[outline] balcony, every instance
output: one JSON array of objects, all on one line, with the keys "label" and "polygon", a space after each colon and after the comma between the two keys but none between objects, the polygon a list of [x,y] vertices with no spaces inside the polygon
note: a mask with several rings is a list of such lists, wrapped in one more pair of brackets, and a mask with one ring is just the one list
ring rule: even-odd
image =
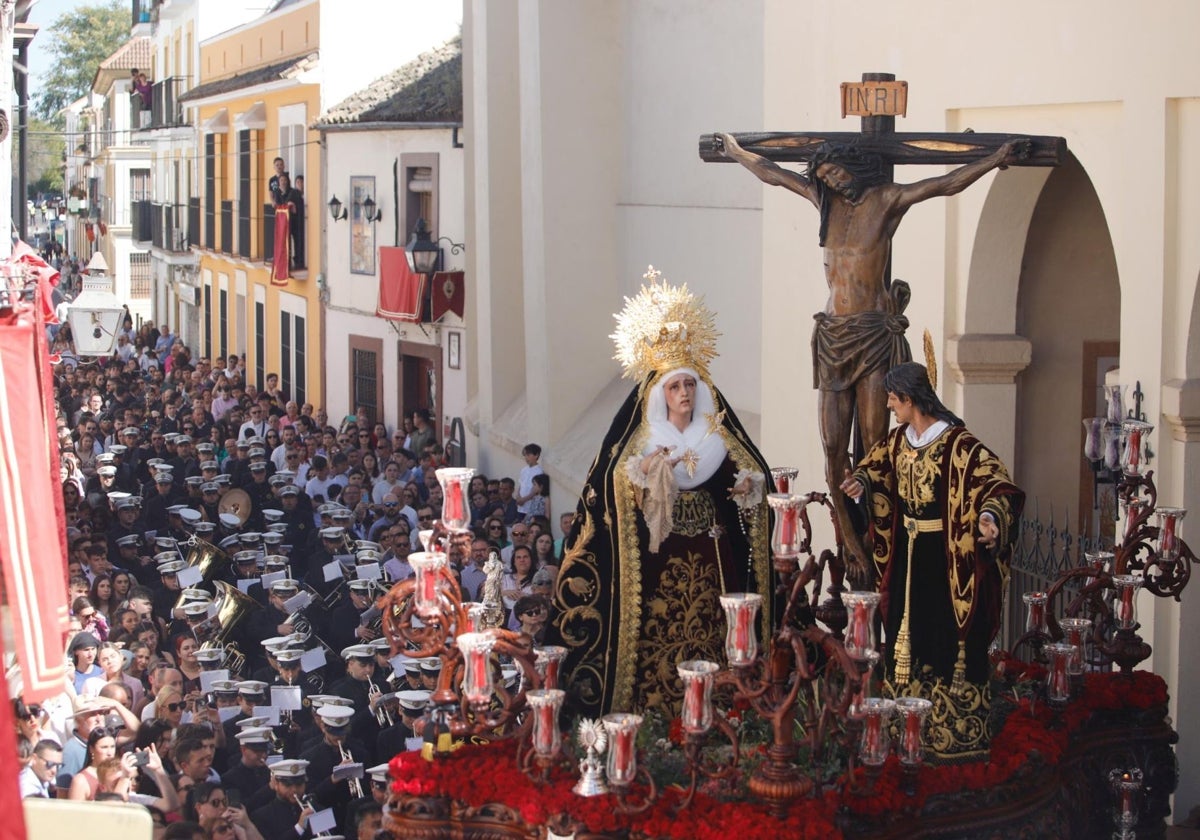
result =
[{"label": "balcony", "polygon": [[148,112],[143,106],[139,113],[136,102],[131,119],[136,131],[186,126],[179,97],[186,91],[185,79],[181,77],[171,77],[155,83],[151,86],[151,100]]},{"label": "balcony", "polygon": [[154,205],[148,200],[136,200],[131,203],[131,237],[133,241],[143,247],[152,241],[152,230]]},{"label": "balcony", "polygon": [[190,249],[189,233],[190,207],[185,205],[163,204],[154,204],[151,222],[151,246],[167,253],[187,253]]},{"label": "balcony", "polygon": [[151,24],[156,23],[158,18],[157,9],[158,3],[150,0],[131,0],[131,28],[141,24]]},{"label": "balcony", "polygon": [[[302,206],[293,219],[291,227],[292,239],[292,271],[304,271],[307,267],[306,256],[305,229],[304,212]],[[269,264],[274,262],[275,246],[275,206],[267,203],[263,208],[263,232],[262,241],[265,246],[265,262]]]}]

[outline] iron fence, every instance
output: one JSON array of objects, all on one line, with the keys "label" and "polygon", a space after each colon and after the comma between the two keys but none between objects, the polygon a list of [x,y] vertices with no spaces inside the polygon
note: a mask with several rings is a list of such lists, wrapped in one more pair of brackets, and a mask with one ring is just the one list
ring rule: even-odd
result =
[{"label": "iron fence", "polygon": [[[1025,613],[1022,595],[1028,592],[1048,590],[1063,572],[1084,564],[1084,553],[1112,549],[1111,541],[1098,536],[1071,532],[1069,524],[1072,520],[1065,505],[1060,515],[1051,504],[1042,520],[1038,500],[1032,500],[1032,508],[1027,501],[1025,513],[1020,520],[1018,536],[1015,542],[1011,564],[1011,572],[999,642],[1006,650],[1024,633]],[[1068,592],[1078,592],[1078,585],[1067,585]]]}]

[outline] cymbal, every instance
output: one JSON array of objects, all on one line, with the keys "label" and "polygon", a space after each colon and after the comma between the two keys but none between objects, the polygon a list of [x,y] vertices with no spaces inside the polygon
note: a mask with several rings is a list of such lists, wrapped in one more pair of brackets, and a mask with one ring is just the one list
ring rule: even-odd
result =
[{"label": "cymbal", "polygon": [[222,497],[219,503],[218,512],[222,514],[227,513],[237,516],[239,520],[239,526],[244,525],[250,516],[252,508],[250,496],[246,491],[239,488],[234,488],[226,492]]}]

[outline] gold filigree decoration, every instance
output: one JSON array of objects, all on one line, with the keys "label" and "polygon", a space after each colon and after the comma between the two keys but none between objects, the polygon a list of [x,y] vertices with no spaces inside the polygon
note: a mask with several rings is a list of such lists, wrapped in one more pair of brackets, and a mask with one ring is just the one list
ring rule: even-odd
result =
[{"label": "gold filigree decoration", "polygon": [[672,510],[672,532],[684,536],[691,537],[708,533],[715,523],[717,515],[716,508],[711,495],[705,490],[697,491],[681,491],[674,502]]},{"label": "gold filigree decoration", "polygon": [[936,392],[938,384],[938,370],[934,345],[930,331],[925,328],[923,336],[923,345],[928,379],[932,389]]},{"label": "gold filigree decoration", "polygon": [[723,424],[726,414],[725,410],[715,411],[716,412],[705,413],[704,416],[708,423],[708,434],[711,435],[719,432]]},{"label": "gold filigree decoration", "polygon": [[897,687],[888,682],[883,683],[881,694],[885,697],[918,697],[930,700],[934,704],[926,720],[925,743],[932,760],[943,763],[952,763],[975,760],[987,755],[990,748],[988,721],[991,705],[991,687],[967,682],[956,697],[941,679],[931,680],[926,672],[921,679],[915,679],[905,686]]},{"label": "gold filigree decoration", "polygon": [[697,468],[699,463],[699,455],[692,449],[688,447],[680,457],[680,462],[684,465],[689,477],[694,477]]},{"label": "gold filigree decoration", "polygon": [[684,557],[671,556],[667,559],[656,589],[646,602],[643,617],[642,634],[637,646],[635,708],[662,707],[677,715],[682,701],[682,688],[677,675],[676,664],[686,659],[701,658],[720,662],[724,641],[724,626],[718,596],[722,589],[717,566],[700,553],[688,551]]},{"label": "gold filigree decoration", "polygon": [[713,314],[704,304],[702,299],[689,292],[686,285],[674,286],[661,279],[661,273],[650,266],[644,277],[646,283],[635,297],[625,299],[625,308],[615,316],[617,322],[616,331],[611,335],[616,347],[615,358],[622,364],[624,377],[639,381],[652,372],[664,372],[681,367],[690,367],[706,377],[708,364],[716,357],[716,340],[719,336]]}]

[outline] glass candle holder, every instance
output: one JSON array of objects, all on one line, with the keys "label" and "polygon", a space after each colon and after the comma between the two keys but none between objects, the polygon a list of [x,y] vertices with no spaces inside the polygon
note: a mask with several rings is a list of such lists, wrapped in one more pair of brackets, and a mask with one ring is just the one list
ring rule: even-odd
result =
[{"label": "glass candle holder", "polygon": [[558,721],[565,694],[561,689],[534,689],[526,692],[526,697],[533,714],[532,740],[535,753],[539,758],[550,759],[556,758],[560,754],[562,743]]},{"label": "glass candle holder", "polygon": [[772,552],[776,557],[791,558],[797,557],[800,552],[801,535],[800,520],[800,510],[807,501],[807,497],[786,493],[773,493],[767,495],[767,501],[775,516],[774,526],[771,537]]},{"label": "glass candle holder", "polygon": [[1150,435],[1154,428],[1152,424],[1140,420],[1126,419],[1121,424],[1122,451],[1121,466],[1124,473],[1130,475],[1140,475],[1146,464]]},{"label": "glass candle holder", "polygon": [[606,760],[606,771],[608,783],[612,785],[627,785],[633,782],[637,773],[636,736],[642,721],[642,716],[626,713],[611,713],[603,717],[602,722],[608,735],[608,746]]},{"label": "glass candle holder", "polygon": [[770,470],[776,493],[791,494],[792,485],[798,474],[798,469],[793,467],[777,467]]},{"label": "glass candle holder", "polygon": [[468,502],[469,484],[476,471],[471,468],[442,468],[434,471],[443,491],[443,503],[441,518],[443,525],[452,532],[466,530],[470,522],[470,510]]},{"label": "glass candle holder", "polygon": [[677,671],[683,683],[684,694],[681,715],[682,728],[686,733],[703,734],[711,728],[713,720],[711,696],[715,675],[719,670],[718,664],[710,661],[700,660],[692,660],[677,664]]},{"label": "glass candle holder", "polygon": [[1133,767],[1127,770],[1115,769],[1109,772],[1109,782],[1115,796],[1115,806],[1113,810],[1113,820],[1116,831],[1112,836],[1118,840],[1133,840],[1136,836],[1135,830],[1138,820],[1138,798],[1142,787],[1143,775],[1140,768]]},{"label": "glass candle holder", "polygon": [[922,737],[922,729],[924,721],[932,707],[932,701],[922,698],[903,697],[895,699],[895,709],[900,719],[900,735],[897,749],[901,763],[910,766],[920,765],[924,758],[924,747]]},{"label": "glass candle holder", "polygon": [[841,599],[848,612],[848,624],[845,631],[844,646],[847,653],[853,658],[860,661],[865,660],[870,652],[876,651],[875,623],[874,618],[881,596],[879,592],[857,591],[841,593]]},{"label": "glass candle holder", "polygon": [[1119,468],[1121,463],[1121,438],[1119,425],[1106,423],[1103,432],[1103,459],[1105,467],[1110,470],[1115,470]]},{"label": "glass candle holder", "polygon": [[1085,552],[1085,561],[1092,570],[1094,574],[1086,578],[1084,584],[1085,586],[1094,582],[1102,573],[1111,571],[1113,561],[1115,556],[1113,552],[1109,551],[1100,551],[1098,552]]},{"label": "glass candle holder", "polygon": [[1067,702],[1070,698],[1070,689],[1069,668],[1071,660],[1077,655],[1077,648],[1072,644],[1065,642],[1054,642],[1046,645],[1044,649],[1049,658],[1046,680],[1047,698],[1052,702]]},{"label": "glass candle holder", "polygon": [[567,648],[560,646],[548,645],[535,648],[535,668],[541,679],[544,688],[555,689],[559,687],[559,672],[561,665],[567,653]]},{"label": "glass candle holder", "polygon": [[423,549],[426,553],[439,552],[440,548],[434,541],[434,531],[431,529],[418,530],[418,539]]},{"label": "glass candle holder", "polygon": [[464,627],[459,629],[461,633],[476,632],[484,629],[481,619],[484,607],[481,603],[475,602],[463,602],[462,607],[467,616]]},{"label": "glass candle holder", "polygon": [[1073,646],[1075,651],[1068,665],[1068,673],[1073,676],[1083,674],[1088,656],[1088,649],[1092,620],[1085,618],[1068,617],[1060,620],[1059,625],[1065,635],[1063,641]]},{"label": "glass candle holder", "polygon": [[415,587],[414,594],[414,607],[416,612],[425,618],[440,613],[439,586],[442,572],[447,566],[447,555],[439,553],[421,552],[412,554],[408,557],[408,561],[414,572]]},{"label": "glass candle holder", "polygon": [[1142,578],[1132,575],[1118,575],[1113,577],[1113,582],[1115,590],[1114,603],[1114,621],[1118,630],[1131,630],[1137,627],[1137,593],[1142,585]]},{"label": "glass candle holder", "polygon": [[1186,509],[1177,507],[1158,507],[1155,512],[1159,531],[1159,554],[1162,561],[1171,563],[1179,559],[1179,524],[1186,514]]},{"label": "glass candle holder", "polygon": [[1108,385],[1104,387],[1107,419],[1109,423],[1120,424],[1125,418],[1123,395],[1128,386],[1116,385]]},{"label": "glass candle holder", "polygon": [[496,640],[494,632],[487,631],[461,634],[455,638],[464,660],[463,695],[471,704],[484,705],[490,702],[494,687],[491,663],[491,652]]},{"label": "glass candle holder", "polygon": [[762,596],[755,593],[732,593],[720,596],[720,602],[726,614],[727,626],[725,647],[728,664],[732,666],[744,666],[753,663],[757,655],[757,639],[755,631],[755,621],[762,602]]},{"label": "glass candle holder", "polygon": [[1085,431],[1083,449],[1084,458],[1091,462],[1099,461],[1104,455],[1104,432],[1106,424],[1106,417],[1085,418],[1082,422]]},{"label": "glass candle holder", "polygon": [[1046,613],[1048,598],[1047,592],[1035,591],[1023,594],[1022,599],[1027,609],[1027,617],[1025,629],[1027,633],[1038,633],[1049,635]]},{"label": "glass candle holder", "polygon": [[859,755],[860,762],[866,766],[878,767],[885,762],[890,752],[890,740],[887,729],[887,725],[894,711],[895,701],[885,698],[870,697],[863,700],[861,707],[863,722],[863,734],[860,742]]}]

